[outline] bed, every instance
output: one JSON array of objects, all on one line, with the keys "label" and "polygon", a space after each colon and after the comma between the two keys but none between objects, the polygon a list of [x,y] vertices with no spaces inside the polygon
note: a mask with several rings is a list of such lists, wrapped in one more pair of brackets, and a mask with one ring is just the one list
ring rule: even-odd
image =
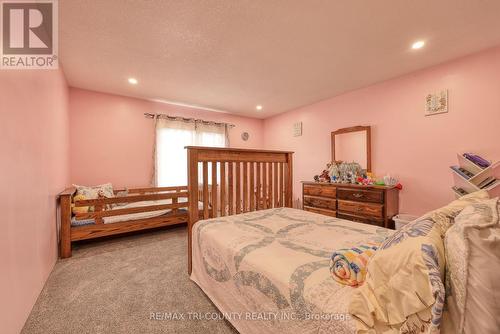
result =
[{"label": "bed", "polygon": [[[336,241],[339,246],[348,246],[358,241],[382,240],[391,230],[353,223],[313,213],[292,209],[293,152],[281,151],[188,147],[188,184],[189,200],[188,249],[189,272],[192,278],[241,333],[316,332],[321,328],[329,331],[332,325],[345,332],[352,332],[353,325],[346,311],[347,304],[337,302],[348,300],[349,289],[339,285],[332,280],[328,269],[332,246],[328,237],[333,232],[344,236]],[[317,316],[324,313],[324,317],[335,317],[334,321],[322,319],[307,319],[312,315]],[[320,298],[324,290],[335,291],[333,298]],[[199,199],[204,205],[201,213],[195,204]],[[203,192],[195,191],[201,185]]]},{"label": "bed", "polygon": [[[60,258],[71,257],[71,246],[74,241],[84,240],[166,226],[178,224],[187,223],[188,219],[187,208],[189,204],[187,186],[179,187],[158,187],[127,189],[127,195],[108,198],[103,198],[80,200],[74,200],[76,192],[76,187],[68,188],[59,195],[61,224],[60,231]],[[72,207],[92,207],[93,211],[82,213],[72,213]],[[124,190],[114,190],[114,195],[120,194]]]},{"label": "bed", "polygon": [[230,320],[234,327],[241,333],[355,333],[355,325],[347,310],[353,288],[335,282],[331,277],[329,266],[332,249],[348,248],[365,243],[380,243],[394,231],[379,227],[349,221],[291,208],[275,208],[238,215],[199,221],[193,228],[193,268],[191,279],[196,282],[223,314],[235,314]]},{"label": "bed", "polygon": [[[188,147],[188,183],[189,203],[188,242],[188,270],[190,277],[205,293],[240,333],[430,333],[455,333],[457,324],[464,324],[463,320],[452,320],[444,306],[450,299],[459,316],[467,315],[465,304],[463,257],[458,256],[448,272],[448,257],[456,253],[455,249],[445,247],[444,239],[450,226],[461,231],[457,221],[463,214],[462,223],[469,224],[470,219],[464,208],[476,205],[479,213],[491,218],[482,218],[481,224],[493,217],[497,218],[494,232],[500,235],[497,215],[489,214],[497,208],[496,201],[488,211],[484,209],[487,192],[473,193],[429,213],[397,231],[322,215],[292,208],[292,152],[193,147]],[[367,245],[376,245],[374,254],[363,267],[368,273],[354,289],[338,277],[335,259],[339,251],[356,251]],[[496,316],[482,317],[480,326],[471,319],[468,327],[495,328]],[[484,284],[482,298],[490,298],[488,284]],[[446,245],[462,243],[468,239],[461,236]],[[495,281],[483,274],[482,280]],[[461,245],[456,248],[462,250],[470,247]],[[489,303],[496,306],[494,297]],[[202,201],[201,209],[196,203]],[[469,296],[474,300],[478,294]]]}]

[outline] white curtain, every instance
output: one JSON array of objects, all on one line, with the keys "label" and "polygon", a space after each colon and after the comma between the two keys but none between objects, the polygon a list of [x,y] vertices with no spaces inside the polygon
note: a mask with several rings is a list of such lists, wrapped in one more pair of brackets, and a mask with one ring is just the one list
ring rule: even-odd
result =
[{"label": "white curtain", "polygon": [[160,117],[156,119],[155,140],[155,159],[153,175],[153,185],[158,186],[180,186],[187,185],[187,151],[184,146],[229,147],[228,132],[229,128],[227,124],[208,124],[202,121],[189,121],[176,119],[164,118]]}]

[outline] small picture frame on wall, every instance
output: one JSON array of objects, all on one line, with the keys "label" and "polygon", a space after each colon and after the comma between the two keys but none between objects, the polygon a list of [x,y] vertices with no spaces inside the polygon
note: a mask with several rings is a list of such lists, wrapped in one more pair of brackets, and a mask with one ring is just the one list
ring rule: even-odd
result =
[{"label": "small picture frame on wall", "polygon": [[429,94],[426,97],[425,112],[425,116],[429,116],[448,112],[448,91],[449,90],[445,89],[438,92]]}]

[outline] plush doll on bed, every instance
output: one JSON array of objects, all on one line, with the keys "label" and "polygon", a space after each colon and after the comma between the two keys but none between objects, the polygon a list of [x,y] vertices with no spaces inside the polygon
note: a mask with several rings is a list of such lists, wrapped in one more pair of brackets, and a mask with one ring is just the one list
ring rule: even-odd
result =
[{"label": "plush doll on bed", "polygon": [[[111,198],[115,196],[110,197],[108,194],[107,194],[102,191],[99,191],[98,194],[98,199],[102,199]],[[112,204],[107,204],[103,207],[107,210],[109,210],[113,209],[114,205]]]},{"label": "plush doll on bed", "polygon": [[[79,214],[86,213],[90,211],[90,207],[89,206],[77,207],[73,203],[72,206],[72,213],[75,214]],[[73,202],[78,201],[87,199],[85,195],[81,194],[77,195],[76,194],[73,198]]]}]

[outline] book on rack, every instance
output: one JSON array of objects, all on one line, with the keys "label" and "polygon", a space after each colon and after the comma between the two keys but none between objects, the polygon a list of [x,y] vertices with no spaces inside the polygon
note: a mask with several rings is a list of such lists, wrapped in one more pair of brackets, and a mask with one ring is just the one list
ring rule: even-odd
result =
[{"label": "book on rack", "polygon": [[460,152],[457,155],[458,164],[454,166],[450,166],[453,172],[454,187],[452,189],[456,196],[461,197],[466,193],[470,193],[481,190],[486,190],[492,198],[493,197],[500,196],[500,162],[489,161],[481,157],[476,154]]},{"label": "book on rack", "polygon": [[456,186],[453,186],[452,188],[455,192],[461,196],[467,195],[468,193],[468,192],[461,188]]},{"label": "book on rack", "polygon": [[494,177],[492,176],[487,178],[478,184],[478,187],[482,189],[488,188],[489,187],[496,183],[498,180]]},{"label": "book on rack", "polygon": [[457,173],[467,180],[473,177],[474,175],[474,174],[467,170],[462,167],[456,166],[450,166],[450,168],[454,170]]},{"label": "book on rack", "polygon": [[478,155],[477,155],[470,153],[464,153],[463,156],[465,158],[476,165],[477,166],[483,169],[484,169],[490,166],[492,164],[491,163]]}]

